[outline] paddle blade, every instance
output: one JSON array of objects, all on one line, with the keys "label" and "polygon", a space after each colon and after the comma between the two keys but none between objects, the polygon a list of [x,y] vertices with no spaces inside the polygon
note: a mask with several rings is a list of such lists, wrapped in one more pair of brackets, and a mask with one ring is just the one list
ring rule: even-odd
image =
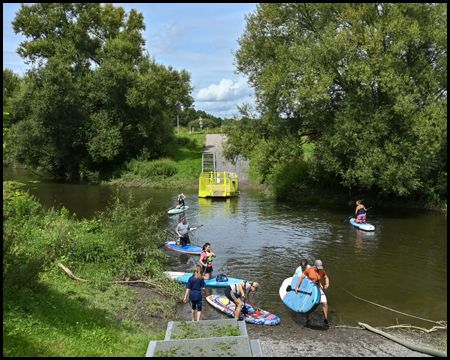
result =
[{"label": "paddle blade", "polygon": [[290,292],[292,289],[291,285],[288,285],[286,289],[286,292]]}]

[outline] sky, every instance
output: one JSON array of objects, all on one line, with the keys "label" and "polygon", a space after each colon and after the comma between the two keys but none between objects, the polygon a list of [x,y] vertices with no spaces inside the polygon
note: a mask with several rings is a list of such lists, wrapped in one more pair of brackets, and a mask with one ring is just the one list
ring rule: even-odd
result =
[{"label": "sky", "polygon": [[[238,49],[237,39],[243,34],[245,27],[245,15],[253,12],[256,8],[256,4],[153,4],[128,4],[114,3],[115,6],[122,6],[128,14],[132,7],[143,14],[146,28],[143,34],[146,41],[146,49],[158,62],[167,66],[171,65],[178,70],[185,69],[191,73],[191,83],[194,88],[192,95],[195,100],[194,106],[198,110],[202,110],[215,116],[229,118],[238,113],[236,106],[247,102],[253,104],[252,94],[253,90],[247,85],[247,78],[242,74],[235,74],[234,59],[232,52]],[[11,23],[20,7],[19,3],[3,3],[3,68],[9,68],[21,76],[29,67],[16,52],[19,43],[26,38],[19,34],[15,35]]]}]

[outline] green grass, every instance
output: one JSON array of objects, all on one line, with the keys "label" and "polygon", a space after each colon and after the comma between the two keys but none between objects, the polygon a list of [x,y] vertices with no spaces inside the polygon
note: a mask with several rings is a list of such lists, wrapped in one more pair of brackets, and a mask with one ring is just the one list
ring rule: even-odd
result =
[{"label": "green grass", "polygon": [[88,284],[79,282],[71,279],[55,265],[50,271],[42,275],[40,285],[19,290],[14,297],[14,301],[3,300],[3,356],[78,356],[144,356],[150,340],[164,340],[164,332],[154,333],[131,315],[120,321],[115,316],[126,310],[132,314],[138,299],[136,293],[125,286],[111,285],[101,290],[94,288]]},{"label": "green grass", "polygon": [[[130,164],[128,170],[123,172],[119,179],[114,179],[104,183],[105,184],[127,187],[179,188],[193,188],[198,185],[198,179],[202,169],[202,153],[204,150],[206,142],[206,132],[198,132],[190,134],[185,128],[180,128],[180,136],[176,136],[176,142],[174,145],[173,154],[170,159],[149,161],[145,159],[138,159],[132,160],[132,170]],[[170,165],[176,168],[176,172],[170,176],[154,175],[135,169],[147,169],[151,167],[151,163],[161,162],[162,161],[170,161]]]},{"label": "green grass", "polygon": [[[159,247],[165,235],[160,231],[159,220],[163,213],[148,215],[148,202],[136,206],[131,197],[126,202],[115,196],[106,210],[93,220],[78,220],[64,208],[59,211],[52,209],[44,210],[34,198],[20,190],[20,185],[13,182],[3,182],[3,356],[144,356],[150,340],[160,340],[164,338],[164,321],[176,319],[173,309],[176,301],[181,299],[185,288],[165,277],[161,272],[167,268],[167,257]],[[139,294],[128,287],[110,282],[125,279],[152,280],[155,287],[150,289],[139,289]],[[58,262],[62,262],[77,276],[90,282],[74,281],[58,266]],[[163,297],[164,301],[158,300],[154,297]]]}]

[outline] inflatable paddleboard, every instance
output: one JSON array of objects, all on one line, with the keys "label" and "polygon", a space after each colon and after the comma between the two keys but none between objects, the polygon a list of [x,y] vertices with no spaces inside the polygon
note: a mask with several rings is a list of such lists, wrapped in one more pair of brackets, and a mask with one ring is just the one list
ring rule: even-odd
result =
[{"label": "inflatable paddleboard", "polygon": [[188,206],[183,207],[185,208],[174,208],[168,211],[168,214],[173,215],[173,214],[177,214],[181,213],[185,211],[190,207]]},{"label": "inflatable paddleboard", "polygon": [[175,241],[166,241],[164,246],[169,249],[188,254],[192,254],[199,255],[202,253],[202,248],[197,246],[192,246],[192,245],[180,247]]},{"label": "inflatable paddleboard", "polygon": [[[274,325],[279,324],[280,318],[275,315],[268,312],[259,308],[256,309],[262,313],[259,315],[254,314],[255,310],[249,305],[245,303],[245,309],[249,313],[245,314],[241,310],[241,314],[246,322],[257,324],[268,325]],[[220,295],[211,295],[206,298],[209,303],[214,307],[219,310],[229,315],[234,317],[235,310],[235,306],[226,296]]]},{"label": "inflatable paddleboard", "polygon": [[357,223],[353,220],[355,219],[350,219],[350,224],[359,229],[367,231],[374,231],[375,229],[376,228],[372,225],[366,222],[365,224]]},{"label": "inflatable paddleboard", "polygon": [[311,313],[317,308],[320,303],[321,294],[318,286],[313,282],[307,278],[303,279],[298,293],[294,292],[298,283],[299,277],[291,277],[284,280],[279,290],[279,293],[282,300],[290,309],[300,313]]},{"label": "inflatable paddleboard", "polygon": [[[216,281],[217,277],[213,277],[212,279],[206,280],[205,281],[206,286],[209,287],[220,288],[224,288],[230,285],[244,282],[244,280],[232,278],[228,278],[228,281],[218,282]],[[184,284],[186,284],[191,276],[193,275],[193,273],[175,272],[163,272],[167,275],[172,279],[180,282]]]}]

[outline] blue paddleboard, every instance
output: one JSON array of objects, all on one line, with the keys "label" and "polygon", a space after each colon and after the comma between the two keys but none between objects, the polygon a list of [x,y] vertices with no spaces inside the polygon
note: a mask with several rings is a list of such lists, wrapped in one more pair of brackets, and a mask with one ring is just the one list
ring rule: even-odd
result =
[{"label": "blue paddleboard", "polygon": [[353,220],[355,219],[350,219],[350,224],[355,227],[361,230],[370,231],[374,231],[375,229],[376,228],[372,225],[366,222],[365,224],[357,223]]},{"label": "blue paddleboard", "polygon": [[199,255],[202,253],[202,248],[197,246],[192,246],[192,245],[180,247],[175,241],[166,241],[164,246],[169,249],[188,254],[192,254]]},{"label": "blue paddleboard", "polygon": [[[217,277],[213,277],[212,279],[206,280],[205,281],[206,286],[209,287],[220,288],[224,288],[230,285],[244,282],[244,280],[232,278],[228,278],[228,281],[218,282],[216,280]],[[165,272],[166,276],[167,275],[174,280],[178,281],[184,284],[186,284],[191,276],[193,275],[193,273],[175,272]]]},{"label": "blue paddleboard", "polygon": [[[295,289],[298,283],[299,277],[291,277],[284,280],[280,288],[279,293],[282,300],[289,308],[297,312],[302,313],[308,313],[312,312],[317,308],[320,303],[321,294],[318,286],[313,282],[307,278],[303,279],[299,289],[298,293],[295,292]],[[292,290],[291,291],[287,291],[288,286],[291,286]]]}]

